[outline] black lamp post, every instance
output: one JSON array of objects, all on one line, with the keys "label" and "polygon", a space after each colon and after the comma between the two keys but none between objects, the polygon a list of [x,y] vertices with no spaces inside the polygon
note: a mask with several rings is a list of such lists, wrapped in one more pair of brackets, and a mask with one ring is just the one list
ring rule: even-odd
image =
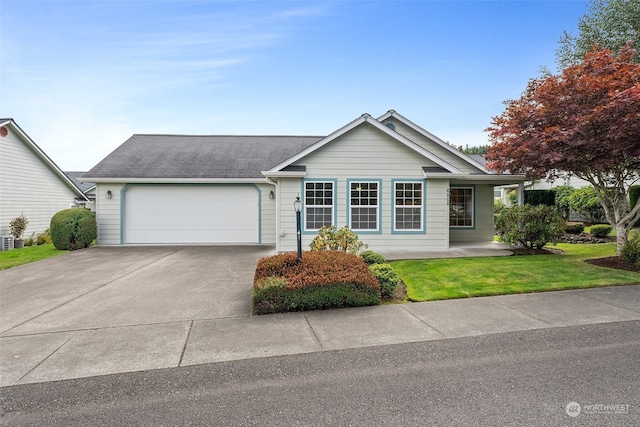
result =
[{"label": "black lamp post", "polygon": [[298,260],[302,260],[302,252],[301,229],[301,215],[302,201],[298,195],[293,203],[296,214],[297,239],[297,256]]}]

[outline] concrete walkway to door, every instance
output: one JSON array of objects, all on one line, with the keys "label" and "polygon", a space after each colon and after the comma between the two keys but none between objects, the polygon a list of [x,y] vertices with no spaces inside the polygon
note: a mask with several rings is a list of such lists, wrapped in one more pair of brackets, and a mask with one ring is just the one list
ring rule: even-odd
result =
[{"label": "concrete walkway to door", "polygon": [[582,290],[392,305],[261,316],[251,316],[251,288],[255,267],[259,258],[273,254],[273,248],[252,246],[219,247],[213,246],[190,247],[94,247],[0,272],[0,386],[51,381],[242,359],[392,344],[583,324],[640,320],[640,285]]}]

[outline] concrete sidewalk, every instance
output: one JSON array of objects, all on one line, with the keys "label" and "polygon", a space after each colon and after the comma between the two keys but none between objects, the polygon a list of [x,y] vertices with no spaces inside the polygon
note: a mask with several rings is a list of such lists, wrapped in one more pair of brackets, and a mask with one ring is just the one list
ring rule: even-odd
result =
[{"label": "concrete sidewalk", "polygon": [[233,360],[412,342],[586,324],[640,320],[640,285],[454,300],[260,316],[247,315],[215,318],[194,317],[188,320],[117,326],[59,330],[55,332],[33,333],[6,332],[0,336],[0,385],[4,386],[191,365]]}]

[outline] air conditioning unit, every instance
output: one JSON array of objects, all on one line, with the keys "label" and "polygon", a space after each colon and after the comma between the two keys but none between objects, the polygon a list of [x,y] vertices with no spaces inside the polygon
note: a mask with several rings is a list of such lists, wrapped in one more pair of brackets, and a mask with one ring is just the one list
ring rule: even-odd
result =
[{"label": "air conditioning unit", "polygon": [[12,236],[0,236],[0,251],[5,251],[9,250],[14,249],[14,237]]}]

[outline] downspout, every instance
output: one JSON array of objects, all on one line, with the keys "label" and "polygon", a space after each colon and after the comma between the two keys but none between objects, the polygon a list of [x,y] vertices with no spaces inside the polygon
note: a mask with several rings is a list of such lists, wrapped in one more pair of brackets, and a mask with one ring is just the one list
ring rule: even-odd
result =
[{"label": "downspout", "polygon": [[274,185],[276,190],[275,195],[276,211],[275,215],[276,215],[276,227],[275,233],[276,233],[275,237],[276,245],[276,253],[280,252],[281,241],[280,232],[281,225],[280,204],[280,187],[277,180],[273,180],[272,178],[266,177],[266,182],[269,184]]}]

